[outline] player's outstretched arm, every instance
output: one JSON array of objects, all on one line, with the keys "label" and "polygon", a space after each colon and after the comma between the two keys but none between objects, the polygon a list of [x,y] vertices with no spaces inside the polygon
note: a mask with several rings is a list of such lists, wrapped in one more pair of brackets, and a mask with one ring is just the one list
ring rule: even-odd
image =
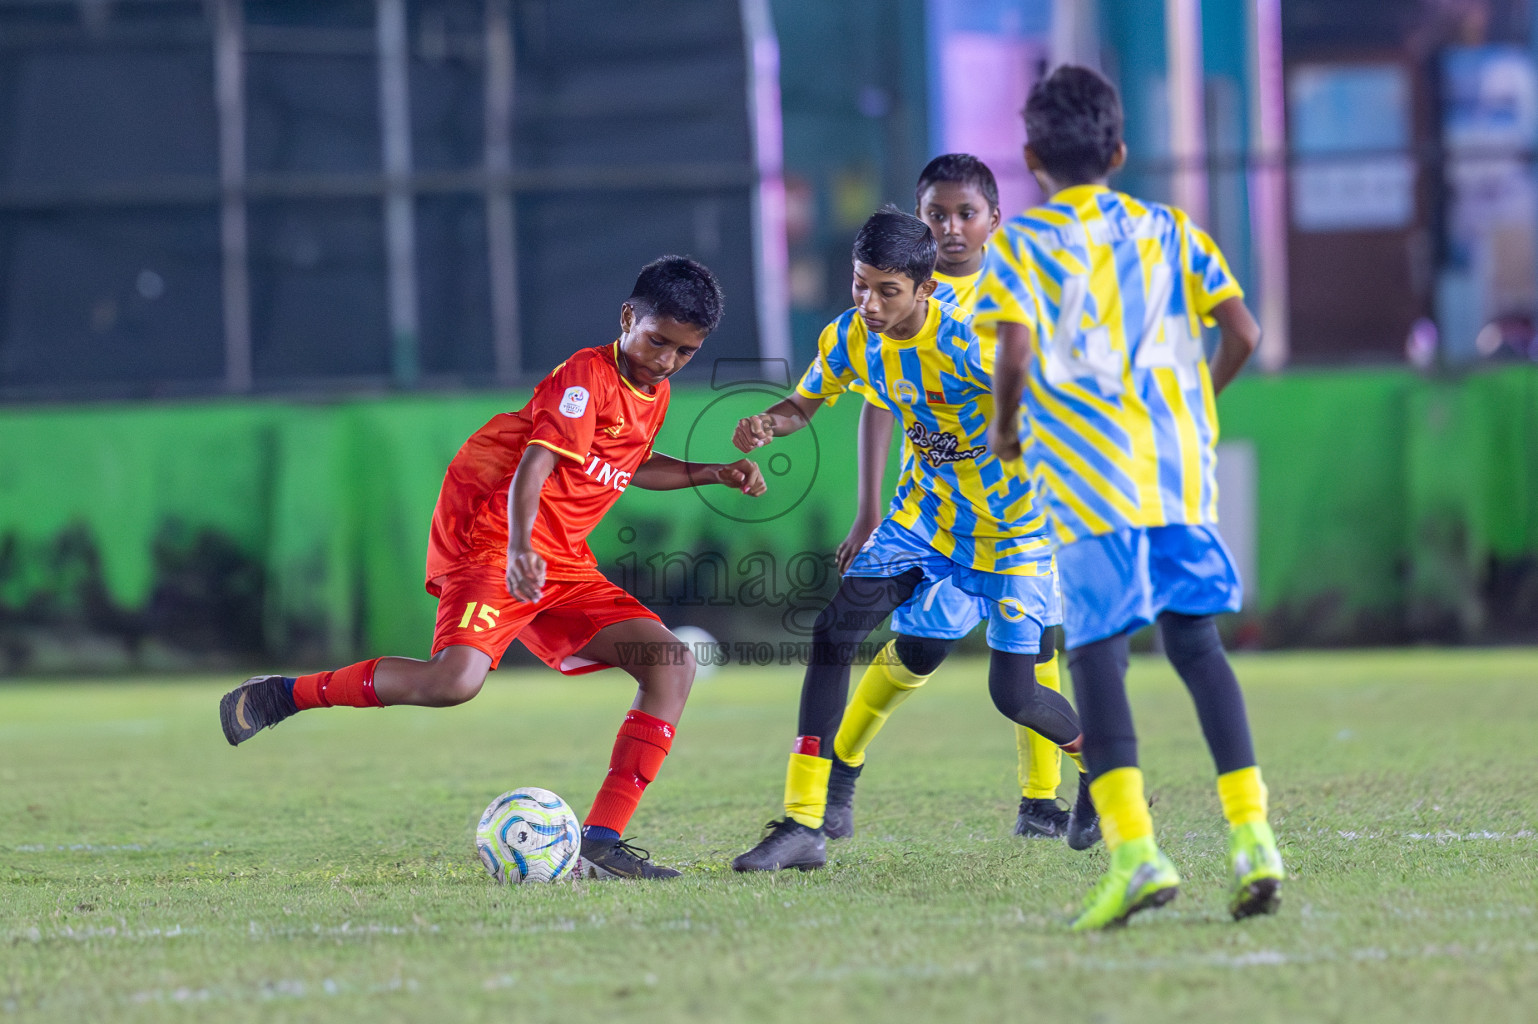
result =
[{"label": "player's outstretched arm", "polygon": [[839,573],[845,572],[883,517],[882,506],[884,471],[891,445],[896,417],[889,411],[867,401],[862,408],[858,437],[858,501],[855,519],[847,536],[837,549],[836,562]]},{"label": "player's outstretched arm", "polygon": [[1030,328],[1024,324],[999,321],[993,378],[994,410],[989,429],[989,448],[1000,459],[1013,460],[1021,457],[1021,445],[1018,429],[1019,408],[1023,394],[1026,369],[1032,354],[1033,342]]},{"label": "player's outstretched arm", "polygon": [[1231,296],[1212,309],[1211,315],[1217,323],[1220,333],[1220,341],[1211,366],[1211,374],[1215,393],[1219,393],[1236,378],[1245,363],[1258,347],[1261,335],[1260,327],[1241,298]]},{"label": "player's outstretched arm", "polygon": [[740,451],[747,452],[767,444],[775,437],[786,436],[806,426],[824,402],[823,398],[810,398],[798,393],[793,393],[762,413],[741,419],[733,434],[732,442]]},{"label": "player's outstretched arm", "polygon": [[555,467],[560,456],[542,445],[529,444],[523,454],[508,491],[508,517],[507,584],[510,595],[518,601],[538,601],[545,581],[546,562],[532,547],[532,528],[538,512],[541,489]]},{"label": "player's outstretched arm", "polygon": [[692,463],[654,452],[636,471],[630,483],[647,490],[670,490],[717,484],[734,487],[751,496],[762,496],[766,491],[766,484],[758,466],[749,459],[741,459],[731,463]]}]

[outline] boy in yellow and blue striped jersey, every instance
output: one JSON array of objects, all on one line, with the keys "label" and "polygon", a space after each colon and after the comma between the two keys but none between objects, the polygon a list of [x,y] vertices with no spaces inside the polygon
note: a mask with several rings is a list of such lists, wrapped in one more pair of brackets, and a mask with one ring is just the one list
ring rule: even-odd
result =
[{"label": "boy in yellow and blue striped jersey", "polygon": [[989,453],[984,439],[993,410],[992,382],[968,315],[955,306],[932,300],[936,240],[922,221],[889,206],[869,219],[854,242],[852,292],[856,304],[822,331],[816,356],[792,394],[760,414],[740,420],[732,441],[744,453],[805,426],[823,403],[863,383],[900,415],[911,452],[888,515],[852,560],[833,599],[817,617],[801,699],[798,733],[787,768],[784,817],[756,847],[732,861],[737,871],[819,867],[826,861],[824,822],[835,734],[845,710],[851,664],[860,645],[889,614],[908,603],[922,604],[935,587],[950,582],[964,594],[989,602],[990,694],[1004,716],[1036,730],[1076,756],[1079,739],[1078,717],[1064,696],[1035,682],[1033,670],[1046,622],[1057,612],[1055,568],[1045,522],[1021,463],[1006,464]]},{"label": "boy in yellow and blue striped jersey", "polygon": [[[988,616],[988,604],[943,581],[929,592],[922,603],[907,603],[893,614],[891,628],[897,636],[866,669],[857,686],[835,738],[824,831],[829,840],[853,835],[853,795],[868,747],[893,711],[927,681],[957,642]],[[1000,224],[997,183],[989,167],[973,155],[956,153],[936,157],[921,171],[916,188],[916,213],[931,229],[938,242],[933,298],[972,312],[988,239]],[[1066,839],[1074,849],[1087,849],[1100,838],[1085,778],[1081,776],[1077,815],[1071,816],[1056,797],[1061,780],[1061,752],[1057,745],[1023,726],[1015,726],[1020,797],[1014,835]],[[883,477],[896,419],[878,392],[863,384],[854,387],[865,399],[859,426],[858,510],[855,521],[837,553],[837,567],[844,572],[881,521]],[[1061,690],[1057,648],[1061,617],[1053,615],[1035,667],[1037,681],[1055,691]],[[903,445],[904,464],[915,456],[910,442]],[[991,368],[992,352],[983,350],[984,363]]]},{"label": "boy in yellow and blue striped jersey", "polygon": [[[1182,211],[1110,190],[1105,181],[1125,160],[1120,102],[1111,83],[1089,69],[1065,66],[1034,87],[1026,104],[1026,161],[1049,200],[1004,224],[992,242],[976,316],[984,334],[996,333],[996,411],[989,444],[1003,458],[1018,457],[1021,409],[1031,441],[1024,454],[1051,517],[1064,591],[1066,649],[1085,732],[1084,752],[1112,864],[1073,922],[1076,929],[1105,927],[1175,897],[1179,875],[1154,841],[1124,681],[1130,632],[1157,621],[1170,659],[1190,691],[1218,773],[1217,788],[1230,829],[1231,911],[1235,919],[1276,910],[1284,871],[1267,816],[1267,793],[1257,768],[1243,697],[1219,639],[1213,615],[1239,609],[1242,590],[1232,559],[1216,530],[1215,395],[1234,378],[1259,341],[1259,330],[1217,246]],[[1200,337],[1201,323],[1218,326],[1221,340],[1209,368]]]}]

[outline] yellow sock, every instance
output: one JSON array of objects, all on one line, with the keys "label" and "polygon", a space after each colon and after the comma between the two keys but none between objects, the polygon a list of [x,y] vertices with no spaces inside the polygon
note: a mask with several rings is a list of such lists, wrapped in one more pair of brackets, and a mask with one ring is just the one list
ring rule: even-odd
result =
[{"label": "yellow sock", "polygon": [[[1029,799],[1051,799],[1056,797],[1061,780],[1061,748],[1041,735],[1017,724],[1016,733],[1018,764],[1018,776],[1023,796]],[[1051,690],[1061,692],[1058,655],[1054,654],[1050,661],[1037,663],[1035,670],[1036,681]]]},{"label": "yellow sock", "polygon": [[788,817],[810,828],[822,827],[826,808],[828,783],[832,764],[831,759],[799,753],[791,753],[788,765],[785,790],[785,809]]},{"label": "yellow sock", "polygon": [[894,640],[886,645],[865,671],[846,710],[833,744],[834,750],[839,759],[852,766],[862,766],[866,749],[885,723],[891,712],[928,679],[929,675],[919,676],[908,670],[896,655]]},{"label": "yellow sock", "polygon": [[1080,774],[1086,773],[1087,769],[1081,751],[1061,751],[1073,760]]},{"label": "yellow sock", "polygon": [[1253,766],[1221,774],[1217,779],[1217,788],[1225,817],[1232,828],[1247,824],[1263,823],[1267,820],[1268,800],[1268,790],[1261,778],[1259,766]]},{"label": "yellow sock", "polygon": [[1112,770],[1091,782],[1091,796],[1100,817],[1103,836],[1108,850],[1113,851],[1126,841],[1153,836],[1152,822],[1145,796],[1143,775],[1138,767],[1125,767]]}]

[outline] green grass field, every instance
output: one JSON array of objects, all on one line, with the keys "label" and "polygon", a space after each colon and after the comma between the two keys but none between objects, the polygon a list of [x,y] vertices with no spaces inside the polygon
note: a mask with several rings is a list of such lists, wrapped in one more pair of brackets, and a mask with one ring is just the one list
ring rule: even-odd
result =
[{"label": "green grass field", "polygon": [[903,708],[873,749],[857,806],[857,837],[832,846],[826,871],[738,878],[726,866],[776,813],[800,681],[797,669],[724,671],[698,684],[673,754],[631,827],[643,847],[687,873],[673,884],[591,883],[500,889],[490,883],[470,849],[475,818],[497,792],[525,783],[558,790],[583,812],[597,785],[630,688],[618,672],[565,681],[547,672],[497,673],[479,698],[462,709],[310,712],[234,750],[219,735],[215,699],[233,681],[4,683],[0,691],[0,1019],[178,1020],[679,1021],[1084,1019],[1090,1021],[1509,1021],[1538,1019],[1538,651],[1420,651],[1239,657],[1290,880],[1279,917],[1232,924],[1223,913],[1224,833],[1205,752],[1187,696],[1163,662],[1136,660],[1132,683],[1159,837],[1187,880],[1179,900],[1118,933],[1071,936],[1064,917],[1104,865],[1104,849],[1078,855],[1059,843],[1013,839],[1013,734],[988,703],[981,661],[955,661]]}]

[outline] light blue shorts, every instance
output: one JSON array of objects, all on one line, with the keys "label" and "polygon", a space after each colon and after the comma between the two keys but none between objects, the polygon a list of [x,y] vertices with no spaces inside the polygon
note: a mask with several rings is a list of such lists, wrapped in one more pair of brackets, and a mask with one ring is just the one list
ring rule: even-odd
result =
[{"label": "light blue shorts", "polygon": [[940,553],[919,535],[887,518],[878,526],[847,571],[845,576],[888,578],[919,567],[924,577],[910,599],[892,615],[892,629],[903,634],[943,639],[960,639],[986,617],[988,621],[987,641],[990,648],[1011,653],[1037,654],[1044,627],[1060,622],[1062,605],[1051,558],[1045,558],[1037,565],[1038,575],[1012,575],[977,570],[958,563]]},{"label": "light blue shorts", "polygon": [[1173,525],[1149,528],[1129,528],[1077,541],[1059,548],[1057,559],[1063,587],[1065,647],[1071,649],[1153,623],[1160,612],[1167,610],[1196,616],[1238,611],[1242,603],[1242,585],[1229,552],[1215,528],[1206,526]]},{"label": "light blue shorts", "polygon": [[[989,603],[985,600],[965,593],[949,579],[922,584],[912,599],[894,612],[891,619],[891,628],[894,633],[916,637],[951,640],[958,640],[966,636],[982,621],[988,617]],[[1047,626],[1057,625],[1062,622],[1061,600],[1058,586],[1053,587],[1053,605],[1042,622]]]}]

